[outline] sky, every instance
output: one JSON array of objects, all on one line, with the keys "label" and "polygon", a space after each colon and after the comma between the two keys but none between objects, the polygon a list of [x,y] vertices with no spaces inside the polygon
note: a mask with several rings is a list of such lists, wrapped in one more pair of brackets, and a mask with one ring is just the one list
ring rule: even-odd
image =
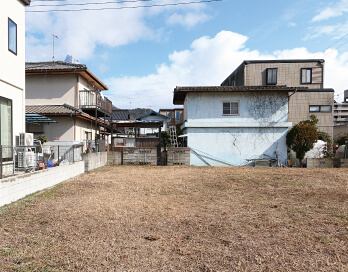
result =
[{"label": "sky", "polygon": [[[126,1],[104,0],[32,0],[31,5],[26,8],[26,61],[52,61],[53,53],[53,34],[57,36],[54,53],[55,60],[65,60],[67,55],[71,55],[81,63],[87,65],[88,69],[108,86],[109,90],[104,93],[116,107],[125,109],[141,107],[154,109],[180,107],[173,105],[173,91],[176,86],[218,86],[244,60],[269,59],[304,59],[313,58],[325,60],[324,88],[334,88],[336,102],[343,102],[343,91],[348,88],[348,0],[323,1],[319,0],[269,0],[265,1],[255,0],[238,1],[234,0],[211,1],[187,0],[134,0]],[[75,9],[90,9],[82,11],[66,11]],[[57,8],[51,5],[66,5]],[[57,12],[47,10],[66,10]],[[98,3],[86,5],[75,4]],[[140,6],[153,6],[144,8]]]}]

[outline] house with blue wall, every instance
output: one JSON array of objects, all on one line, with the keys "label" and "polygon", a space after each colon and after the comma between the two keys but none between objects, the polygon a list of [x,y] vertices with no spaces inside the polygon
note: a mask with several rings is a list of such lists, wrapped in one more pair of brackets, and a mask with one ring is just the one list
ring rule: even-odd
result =
[{"label": "house with blue wall", "polygon": [[209,86],[207,87],[175,87],[173,101],[174,105],[184,105],[184,123],[182,127],[187,141],[187,146],[191,148],[190,163],[197,166],[210,165],[214,166],[233,165],[247,165],[252,159],[267,158],[278,158],[281,163],[286,164],[287,156],[286,136],[288,129],[293,124],[288,119],[289,96],[307,87],[298,88],[282,86]]}]

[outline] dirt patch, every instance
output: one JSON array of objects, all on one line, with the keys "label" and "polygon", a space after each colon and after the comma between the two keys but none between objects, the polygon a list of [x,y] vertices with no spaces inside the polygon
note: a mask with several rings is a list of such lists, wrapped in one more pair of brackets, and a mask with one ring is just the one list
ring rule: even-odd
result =
[{"label": "dirt patch", "polygon": [[192,167],[111,166],[102,168],[68,181],[39,195],[33,195],[15,203],[0,208],[0,271],[246,271],[348,271],[348,173],[343,169],[287,169],[234,167],[236,168]]}]

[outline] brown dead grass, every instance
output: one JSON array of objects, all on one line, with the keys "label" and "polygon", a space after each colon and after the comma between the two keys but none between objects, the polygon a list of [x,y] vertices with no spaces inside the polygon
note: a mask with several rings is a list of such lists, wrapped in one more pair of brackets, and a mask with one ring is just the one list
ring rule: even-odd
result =
[{"label": "brown dead grass", "polygon": [[102,168],[68,181],[44,193],[33,195],[10,205],[0,208],[0,271],[348,271],[348,171],[343,169],[303,169],[183,167],[110,166]]}]

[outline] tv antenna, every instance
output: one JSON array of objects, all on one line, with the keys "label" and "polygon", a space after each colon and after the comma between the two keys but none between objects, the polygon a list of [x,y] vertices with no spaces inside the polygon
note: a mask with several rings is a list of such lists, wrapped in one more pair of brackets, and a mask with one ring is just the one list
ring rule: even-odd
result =
[{"label": "tv antenna", "polygon": [[51,36],[52,34],[53,44],[53,54],[52,61],[54,62],[55,61],[54,52],[54,47],[55,39],[58,39],[58,36],[57,36],[50,31]]}]

